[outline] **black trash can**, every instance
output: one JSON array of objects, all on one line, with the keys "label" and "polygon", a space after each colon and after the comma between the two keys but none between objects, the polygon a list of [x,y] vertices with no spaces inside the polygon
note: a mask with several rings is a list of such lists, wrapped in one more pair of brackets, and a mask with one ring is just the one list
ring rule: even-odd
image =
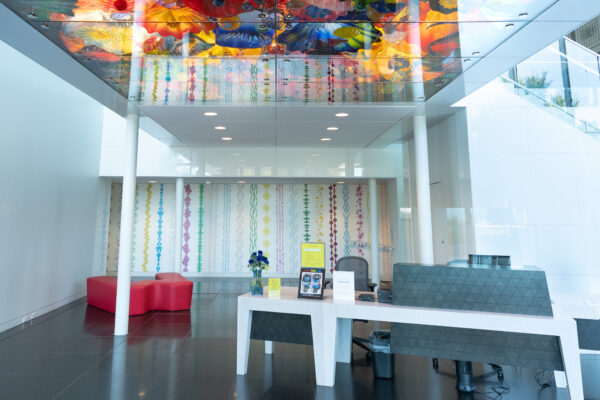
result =
[{"label": "black trash can", "polygon": [[394,375],[394,360],[393,355],[390,350],[390,330],[378,330],[376,331],[372,331],[369,336],[369,345],[373,358],[373,372],[375,378],[386,379],[393,379]]}]

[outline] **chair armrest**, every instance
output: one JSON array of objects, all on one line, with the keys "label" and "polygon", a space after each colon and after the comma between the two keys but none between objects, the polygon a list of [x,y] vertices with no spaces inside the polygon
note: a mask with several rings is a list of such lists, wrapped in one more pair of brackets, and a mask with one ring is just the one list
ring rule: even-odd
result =
[{"label": "chair armrest", "polygon": [[325,288],[326,290],[331,283],[331,281],[329,280],[325,280],[323,286],[324,290]]},{"label": "chair armrest", "polygon": [[374,292],[375,288],[377,287],[377,283],[368,283],[367,286],[368,286],[370,291],[373,292]]}]

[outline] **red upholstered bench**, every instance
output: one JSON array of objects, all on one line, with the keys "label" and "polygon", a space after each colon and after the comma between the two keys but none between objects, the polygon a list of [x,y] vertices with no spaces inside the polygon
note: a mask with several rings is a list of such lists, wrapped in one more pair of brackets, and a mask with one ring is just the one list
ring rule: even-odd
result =
[{"label": "red upholstered bench", "polygon": [[[130,289],[130,300],[129,315],[139,315],[153,310],[174,311],[190,309],[193,289],[193,282],[176,273],[160,273],[155,276],[155,280],[147,280],[132,282]],[[117,278],[108,276],[100,276],[87,278],[87,301],[90,305],[115,314],[116,302]]]}]

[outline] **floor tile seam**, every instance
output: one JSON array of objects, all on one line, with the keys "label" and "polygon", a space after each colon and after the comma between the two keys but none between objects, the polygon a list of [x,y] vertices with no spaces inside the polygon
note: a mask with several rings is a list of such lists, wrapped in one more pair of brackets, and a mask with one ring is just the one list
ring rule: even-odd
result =
[{"label": "floor tile seam", "polygon": [[110,352],[101,356],[97,361],[93,363],[76,377],[75,379],[62,390],[51,399],[52,400],[56,400],[72,386],[84,376],[85,376],[87,372],[97,365],[110,355],[114,353],[111,350]]},{"label": "floor tile seam", "polygon": [[151,321],[155,318],[155,314],[153,312],[152,315],[148,320],[141,324],[138,328],[128,332],[127,336],[134,336],[136,332],[143,328],[144,327]]},{"label": "floor tile seam", "polygon": [[[20,324],[3,332],[0,333],[0,342],[29,330],[36,327],[42,323],[46,321],[54,318],[79,305],[73,303],[83,303],[86,297],[82,297],[84,298],[77,299],[63,306],[43,314],[29,321]],[[22,330],[16,331],[18,328],[23,328]],[[9,332],[14,330],[17,332],[9,333]],[[27,324],[24,328],[24,324]]]}]

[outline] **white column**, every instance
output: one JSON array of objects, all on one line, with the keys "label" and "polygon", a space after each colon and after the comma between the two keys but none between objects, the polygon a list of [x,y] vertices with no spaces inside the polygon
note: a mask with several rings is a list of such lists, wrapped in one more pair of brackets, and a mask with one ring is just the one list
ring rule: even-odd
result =
[{"label": "white column", "polygon": [[404,262],[408,261],[407,255],[406,228],[404,224],[405,221],[402,214],[402,210],[404,207],[404,176],[400,176],[395,178],[396,191],[396,202],[397,220],[398,232],[397,241],[398,255],[397,259]]},{"label": "white column", "polygon": [[129,311],[130,290],[132,250],[132,245],[136,175],[139,120],[139,113],[135,107],[130,107],[127,117],[125,145],[125,165],[123,179],[121,218],[118,269],[118,276],[115,321],[115,335],[127,335],[128,331]]},{"label": "white column", "polygon": [[175,230],[174,251],[173,272],[181,273],[182,267],[181,261],[182,249],[183,220],[184,196],[184,178],[177,178],[176,183],[175,219]]},{"label": "white column", "polygon": [[[139,124],[139,111],[135,105],[140,99],[140,93],[142,73],[142,55],[141,44],[144,38],[144,28],[135,23],[132,26],[132,40],[128,98],[129,102],[127,110],[125,140],[125,162],[123,176],[122,202],[121,217],[117,288],[114,335],[128,335],[129,309],[131,276],[132,246],[134,215],[134,208],[136,181]],[[143,21],[144,9],[144,0],[134,0],[134,21]]]},{"label": "white column", "polygon": [[434,264],[431,207],[428,153],[427,131],[426,118],[424,115],[416,115],[414,119],[415,165],[416,181],[418,232],[419,243],[418,256],[418,262],[425,264]]},{"label": "white column", "polygon": [[371,249],[371,282],[379,284],[379,251],[378,228],[378,211],[377,188],[377,184],[376,179],[372,178],[369,181],[369,197],[370,205],[369,203],[370,223]]}]

